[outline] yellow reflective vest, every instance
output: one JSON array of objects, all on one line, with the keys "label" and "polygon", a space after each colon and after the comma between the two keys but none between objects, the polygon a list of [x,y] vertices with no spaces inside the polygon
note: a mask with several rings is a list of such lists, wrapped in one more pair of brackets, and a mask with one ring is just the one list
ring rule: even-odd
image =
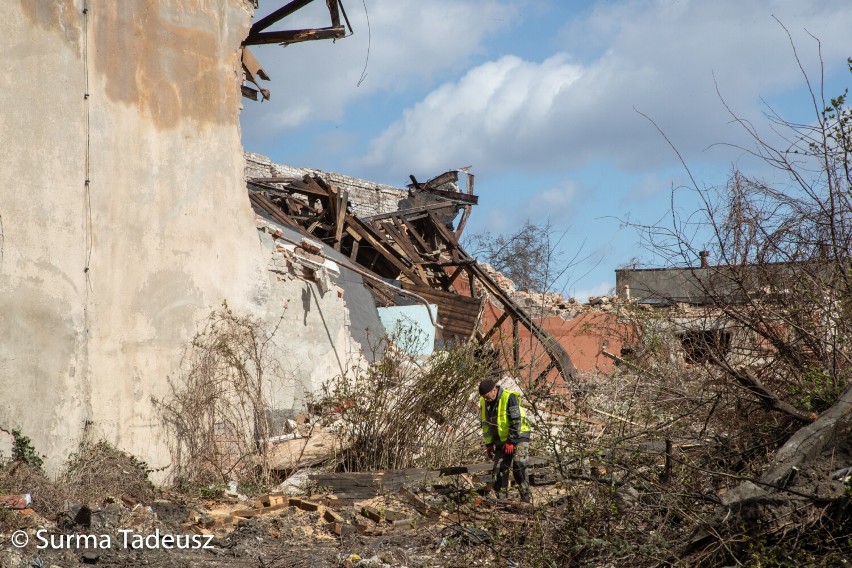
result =
[{"label": "yellow reflective vest", "polygon": [[[497,418],[497,431],[500,442],[506,442],[508,438],[510,430],[510,425],[507,412],[507,408],[509,397],[512,393],[516,396],[518,400],[521,419],[520,433],[529,432],[531,429],[526,417],[525,411],[521,405],[521,393],[516,391],[511,391],[507,389],[502,389],[498,403]],[[480,413],[482,429],[485,444],[490,444],[494,442],[491,435],[491,429],[486,417],[486,402],[484,397],[480,397]]]}]

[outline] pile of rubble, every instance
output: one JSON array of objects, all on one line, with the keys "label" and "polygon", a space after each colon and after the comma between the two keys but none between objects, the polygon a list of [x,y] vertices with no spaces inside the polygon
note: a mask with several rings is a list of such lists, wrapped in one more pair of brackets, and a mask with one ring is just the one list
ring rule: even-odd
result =
[{"label": "pile of rubble", "polygon": [[[602,311],[612,311],[619,300],[616,296],[590,296],[586,304],[582,303],[574,297],[565,298],[562,294],[550,291],[541,292],[518,290],[512,280],[493,268],[489,263],[479,263],[483,270],[522,308],[534,317],[540,317],[557,316],[569,320],[591,309]],[[487,295],[487,290],[478,285],[477,290],[482,294]]]},{"label": "pile of rubble", "polygon": [[[498,517],[508,522],[521,522],[535,511],[531,505],[513,501],[495,501],[483,498],[483,478],[491,464],[477,464],[427,472],[409,470],[364,473],[314,473],[305,494],[294,496],[275,491],[252,499],[233,490],[209,499],[186,501],[186,496],[171,495],[171,499],[156,498],[146,505],[127,495],[104,498],[94,505],[67,502],[52,520],[30,510],[31,498],[26,495],[0,497],[4,513],[27,518],[27,522],[3,526],[9,534],[0,533],[0,543],[12,542],[13,547],[0,547],[0,566],[66,566],[82,564],[172,566],[176,565],[239,566],[276,565],[365,567],[446,565],[440,555],[453,554],[458,545],[466,549],[490,543],[488,524]],[[553,472],[546,460],[533,458],[534,497],[540,504],[550,499],[546,485],[554,484]],[[420,483],[403,483],[418,478]],[[489,554],[486,546],[480,554]]]}]

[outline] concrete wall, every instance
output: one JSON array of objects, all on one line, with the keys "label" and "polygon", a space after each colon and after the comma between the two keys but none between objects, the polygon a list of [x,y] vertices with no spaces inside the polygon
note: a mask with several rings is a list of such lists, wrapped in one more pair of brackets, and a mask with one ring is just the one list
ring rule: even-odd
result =
[{"label": "concrete wall", "polygon": [[[143,458],[154,468],[170,463],[159,421],[151,400],[168,395],[167,377],[177,377],[183,347],[223,300],[235,311],[277,321],[287,296],[302,298],[311,291],[301,282],[278,283],[268,265],[268,251],[259,237],[244,185],[244,161],[238,124],[241,79],[239,48],[252,19],[248,0],[11,0],[0,3],[0,32],[5,68],[0,79],[0,138],[5,155],[0,166],[0,398],[0,428],[20,428],[47,457],[46,467],[54,472],[87,431]],[[321,299],[323,310],[339,314],[333,319],[315,309],[281,328],[282,344],[310,343],[308,351],[290,350],[293,359],[313,368],[301,375],[305,389],[337,371],[337,365],[320,362],[330,351],[317,344],[349,341],[343,299]],[[294,404],[301,390],[281,393],[280,405]]]}]

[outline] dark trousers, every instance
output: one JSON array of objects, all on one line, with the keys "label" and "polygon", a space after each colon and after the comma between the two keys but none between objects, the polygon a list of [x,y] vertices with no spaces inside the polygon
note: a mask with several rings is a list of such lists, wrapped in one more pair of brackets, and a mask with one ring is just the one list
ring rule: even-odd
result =
[{"label": "dark trousers", "polygon": [[508,474],[511,467],[514,479],[522,498],[530,496],[530,489],[527,462],[529,454],[529,441],[523,441],[516,445],[512,455],[505,454],[503,444],[498,444],[495,449],[492,471],[493,488],[498,497],[507,496],[508,492]]}]

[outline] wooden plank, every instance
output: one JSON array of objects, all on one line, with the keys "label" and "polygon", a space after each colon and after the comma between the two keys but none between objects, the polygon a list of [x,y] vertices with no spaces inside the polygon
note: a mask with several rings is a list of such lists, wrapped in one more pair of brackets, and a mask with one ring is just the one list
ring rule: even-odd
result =
[{"label": "wooden plank", "polygon": [[340,25],[330,27],[266,32],[250,34],[243,42],[244,45],[257,45],[277,43],[287,45],[300,42],[316,40],[331,39],[341,39],[345,37],[345,28]]},{"label": "wooden plank", "polygon": [[393,219],[379,222],[382,230],[384,230],[394,241],[398,243],[404,252],[411,260],[416,262],[420,258],[420,254],[413,245],[410,240],[401,233],[393,222]]},{"label": "wooden plank", "polygon": [[340,248],[345,221],[345,217],[348,200],[348,191],[344,189],[338,193],[337,213],[335,226],[334,249],[340,252]]},{"label": "wooden plank", "polygon": [[250,192],[249,195],[250,200],[257,208],[266,212],[276,221],[284,225],[298,228],[300,231],[302,230],[300,226],[269,199],[261,194],[256,192]]},{"label": "wooden plank", "polygon": [[[437,217],[430,211],[429,216],[436,231],[445,241],[451,250],[461,250],[463,256],[466,260],[470,258],[460,247],[455,237]],[[458,260],[454,258],[454,261],[458,262]]]},{"label": "wooden plank", "polygon": [[363,217],[359,217],[364,221],[367,222],[375,220],[381,220],[398,216],[407,220],[412,217],[421,215],[425,216],[426,213],[431,210],[438,210],[450,207],[456,207],[454,203],[435,203],[422,206],[398,210],[392,212]]},{"label": "wooden plank", "polygon": [[254,23],[250,29],[250,33],[257,33],[269,27],[275,23],[299,10],[312,2],[314,0],[292,0],[282,7],[278,9]]},{"label": "wooden plank", "polygon": [[430,505],[421,499],[416,495],[406,488],[398,490],[397,495],[417,510],[420,514],[429,518],[439,518],[440,516],[441,510]]},{"label": "wooden plank", "polygon": [[481,340],[481,343],[484,343],[490,339],[494,333],[496,333],[508,317],[509,313],[504,311],[502,314]]},{"label": "wooden plank", "polygon": [[[439,469],[442,475],[453,475],[490,473],[494,465],[490,462],[483,462],[485,463],[467,464],[447,467]],[[546,457],[532,456],[527,459],[528,467],[535,467],[547,465],[552,462]]]},{"label": "wooden plank", "polygon": [[347,214],[344,218],[350,227],[359,234],[382,256],[398,270],[407,276],[412,280],[425,284],[415,272],[403,263],[396,253],[396,251],[384,243],[379,235],[374,235],[369,227],[358,219]]},{"label": "wooden plank", "polygon": [[476,329],[483,303],[483,299],[475,299],[449,292],[403,283],[403,288],[416,293],[430,302],[439,305],[438,321],[444,328],[443,332],[445,336],[455,335],[467,338],[471,338]]},{"label": "wooden plank", "polygon": [[429,247],[413,225],[400,216],[396,216],[392,218],[399,228],[400,226],[400,230],[405,230],[417,243],[420,247],[423,255],[431,254],[435,251],[430,247]]},{"label": "wooden plank", "polygon": [[450,266],[455,266],[456,270],[454,271],[452,275],[450,275],[449,279],[447,282],[448,287],[453,285],[454,282],[463,271],[462,266],[456,265],[455,264]]}]

